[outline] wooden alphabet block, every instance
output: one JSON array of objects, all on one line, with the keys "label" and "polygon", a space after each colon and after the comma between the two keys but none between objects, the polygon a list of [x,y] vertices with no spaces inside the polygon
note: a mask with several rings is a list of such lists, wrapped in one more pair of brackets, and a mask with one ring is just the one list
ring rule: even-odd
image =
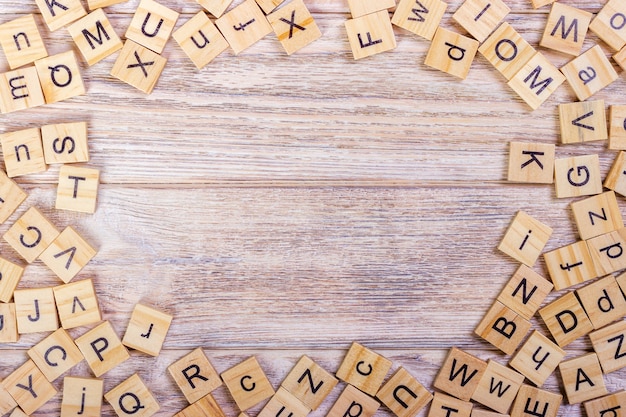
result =
[{"label": "wooden alphabet block", "polygon": [[50,31],[55,31],[81,18],[87,14],[80,0],[57,0],[53,1],[45,0],[35,0],[43,18]]},{"label": "wooden alphabet block", "polygon": [[595,353],[590,353],[582,356],[564,361],[559,365],[561,376],[569,404],[576,404],[608,394],[605,384],[598,358]]},{"label": "wooden alphabet block", "polygon": [[14,299],[16,311],[18,330],[19,334],[53,331],[57,330],[59,326],[55,301],[52,288],[47,287],[43,288],[17,289],[14,293]]},{"label": "wooden alphabet block", "polygon": [[592,258],[597,275],[602,276],[626,268],[626,253],[623,252],[626,245],[626,229],[620,229],[620,230],[612,232],[587,240],[587,244]]},{"label": "wooden alphabet block", "polygon": [[444,392],[464,401],[469,401],[477,388],[481,378],[485,371],[487,366],[486,362],[455,347],[452,347],[449,352],[433,383],[434,387]]},{"label": "wooden alphabet block", "polygon": [[13,293],[18,284],[23,276],[24,268],[3,258],[0,258],[0,302],[7,303],[13,298]]},{"label": "wooden alphabet block", "polygon": [[114,77],[148,94],[152,92],[168,60],[148,49],[128,39],[124,45],[110,73]]},{"label": "wooden alphabet block", "polygon": [[40,132],[40,128],[30,128],[22,130],[8,133],[0,135],[0,141],[8,177],[13,177],[42,172],[46,171],[47,167],[43,153],[43,149]]},{"label": "wooden alphabet block", "polygon": [[506,22],[504,22],[481,44],[478,51],[509,81],[537,52],[515,29]]},{"label": "wooden alphabet block", "polygon": [[125,346],[142,352],[152,356],[158,356],[167,335],[173,316],[150,307],[141,304],[137,304],[134,309],[127,329],[122,342]]},{"label": "wooden alphabet block", "polygon": [[619,76],[607,58],[599,45],[595,45],[584,53],[571,61],[561,68],[561,71],[565,76],[579,100],[584,101],[599,91],[617,80]]},{"label": "wooden alphabet block", "polygon": [[471,417],[510,417],[508,414],[504,414],[493,412],[477,409],[476,408],[472,410]]},{"label": "wooden alphabet block", "polygon": [[555,144],[549,144],[518,142],[511,141],[509,145],[510,146],[508,175],[508,181],[516,182],[546,184],[553,184],[554,178]]},{"label": "wooden alphabet block", "polygon": [[479,43],[475,40],[443,28],[439,27],[434,36],[425,60],[426,65],[462,79],[466,79],[478,48]]},{"label": "wooden alphabet block", "polygon": [[519,96],[523,100],[534,110],[540,107],[565,80],[565,76],[539,51],[533,57],[529,59],[515,75],[509,80],[508,84]]},{"label": "wooden alphabet block", "polygon": [[88,168],[77,166],[63,165],[59,171],[59,178],[55,208],[60,209],[88,213],[94,213],[96,209],[97,196],[99,184],[100,171],[96,169]]},{"label": "wooden alphabet block", "polygon": [[[17,329],[17,320],[15,307],[15,303],[0,303],[0,343],[16,343],[19,339],[19,335]],[[2,412],[2,394],[0,391],[0,412]]]},{"label": "wooden alphabet block", "polygon": [[97,9],[69,26],[68,30],[78,49],[89,66],[94,65],[122,48],[123,44],[121,40],[115,31],[103,10]]},{"label": "wooden alphabet block", "polygon": [[496,300],[476,328],[475,334],[487,341],[502,351],[507,354],[512,354],[517,348],[530,330],[531,326],[530,321],[526,319],[508,307]]},{"label": "wooden alphabet block", "polygon": [[29,417],[27,414],[18,407],[16,407],[11,413],[9,417]]},{"label": "wooden alphabet block", "polygon": [[127,0],[87,0],[88,8],[91,11],[122,3]]},{"label": "wooden alphabet block", "polygon": [[76,57],[73,51],[72,50],[35,61],[35,64],[41,84],[45,99],[48,104],[65,100],[77,96],[82,95],[86,92]]},{"label": "wooden alphabet block", "polygon": [[316,40],[322,36],[321,32],[306,6],[303,0],[294,0],[267,17],[274,31],[286,52],[290,55]]},{"label": "wooden alphabet block", "polygon": [[262,401],[274,395],[274,390],[263,370],[254,356],[253,356],[222,373],[221,377],[238,407],[241,411],[245,411]]},{"label": "wooden alphabet block", "polygon": [[207,394],[207,395],[203,397],[189,406],[182,410],[178,413],[173,416],[175,417],[225,417],[223,410],[215,400],[211,394]]},{"label": "wooden alphabet block", "polygon": [[102,402],[104,387],[103,380],[99,379],[78,377],[68,377],[64,377],[63,390],[63,394],[60,417],[92,416],[97,417],[101,415]]},{"label": "wooden alphabet block", "polygon": [[345,357],[336,373],[337,378],[354,386],[365,393],[373,396],[377,393],[393,362],[358,343],[353,342]]},{"label": "wooden alphabet block", "polygon": [[25,212],[3,236],[6,242],[24,258],[28,263],[32,263],[56,238],[60,233],[53,224],[35,207],[32,207]]},{"label": "wooden alphabet block", "polygon": [[222,16],[222,15],[230,5],[232,2],[232,0],[196,0],[196,2],[215,17],[218,18]]},{"label": "wooden alphabet block", "polygon": [[477,388],[472,396],[472,400],[476,401],[500,413],[507,413],[513,402],[524,380],[524,376],[512,369],[490,359],[483,375],[480,380]]},{"label": "wooden alphabet block", "polygon": [[604,373],[607,374],[622,369],[626,367],[626,321],[620,321],[590,333],[589,337],[594,350],[597,355]]},{"label": "wooden alphabet block", "polygon": [[93,324],[101,321],[101,314],[92,279],[86,279],[55,287],[53,289],[62,328],[67,329]]},{"label": "wooden alphabet block", "polygon": [[7,414],[17,406],[17,404],[13,398],[5,388],[0,383],[0,415],[4,415]]},{"label": "wooden alphabet block", "polygon": [[540,315],[555,340],[560,347],[564,347],[580,337],[589,334],[594,328],[583,307],[573,292],[569,292],[539,310]]},{"label": "wooden alphabet block", "polygon": [[609,108],[609,149],[614,150],[626,150],[626,105],[611,105]]},{"label": "wooden alphabet block", "polygon": [[600,140],[604,140],[608,138],[604,100],[595,100],[597,101],[580,102],[560,104],[559,108],[561,139],[561,143],[565,144],[586,142]]},{"label": "wooden alphabet block", "polygon": [[13,69],[29,64],[48,55],[45,45],[38,29],[37,23],[33,15],[29,14],[0,25],[0,43],[10,68]]},{"label": "wooden alphabet block", "polygon": [[96,254],[96,250],[91,247],[70,225],[43,251],[39,258],[47,266],[66,284],[73,279]]},{"label": "wooden alphabet block", "polygon": [[347,0],[350,11],[353,19],[381,11],[385,11],[396,6],[396,0]]},{"label": "wooden alphabet block", "polygon": [[591,19],[594,16],[590,13],[556,1],[552,6],[544,32],[540,44],[541,46],[571,55],[578,56],[581,51]]},{"label": "wooden alphabet block", "polygon": [[577,242],[554,250],[544,254],[544,260],[554,287],[558,291],[595,278],[599,275],[595,272],[595,268],[588,246],[585,241],[579,241]]},{"label": "wooden alphabet block", "polygon": [[589,29],[614,50],[618,51],[626,45],[626,6],[620,0],[608,0],[601,10],[596,15],[589,25]]},{"label": "wooden alphabet block", "polygon": [[626,273],[623,273],[616,277],[616,280],[621,289],[622,293],[626,295]]},{"label": "wooden alphabet block", "polygon": [[428,40],[432,40],[447,8],[447,4],[440,0],[400,0],[392,19],[393,24]]},{"label": "wooden alphabet block", "polygon": [[182,26],[173,33],[173,37],[186,54],[192,61],[198,69],[204,68],[208,64],[218,55],[228,48],[228,44],[225,39],[214,24],[210,20],[203,11],[199,12]]},{"label": "wooden alphabet block", "polygon": [[557,198],[565,198],[599,194],[603,191],[598,155],[586,155],[568,158],[555,159],[555,185]]},{"label": "wooden alphabet block", "polygon": [[509,362],[509,365],[527,378],[540,388],[546,380],[553,372],[565,356],[565,351],[539,332],[535,330]]},{"label": "wooden alphabet block", "polygon": [[581,200],[571,203],[572,210],[578,229],[580,237],[585,240],[611,232],[623,228],[624,224],[614,191],[609,191]]},{"label": "wooden alphabet block", "polygon": [[626,402],[626,391],[620,391],[610,395],[584,403],[585,410],[588,417],[624,417],[626,410],[623,406]]},{"label": "wooden alphabet block", "polygon": [[284,412],[293,417],[306,417],[311,410],[293,395],[283,388],[279,387],[275,394],[268,402],[259,413],[257,417],[274,417]]},{"label": "wooden alphabet block", "polygon": [[[270,14],[277,7],[285,1],[286,0],[256,0],[257,3],[266,15]],[[347,2],[350,3],[350,0]],[[388,1],[390,0],[386,0],[384,1]]]},{"label": "wooden alphabet block", "polygon": [[77,122],[73,123],[64,123],[41,126],[41,132],[44,156],[46,164],[66,164],[82,162],[89,162],[89,157],[87,127],[87,122]]},{"label": "wooden alphabet block", "polygon": [[530,320],[534,315],[553,288],[553,284],[534,271],[530,268],[522,264],[516,271],[498,296],[497,300],[519,314],[526,319]]},{"label": "wooden alphabet block", "polygon": [[531,0],[531,3],[534,9],[537,9],[546,5],[551,4],[557,0]]},{"label": "wooden alphabet block", "polygon": [[542,417],[556,417],[562,402],[562,395],[551,392],[527,385],[522,385],[510,413],[510,417],[528,417],[536,412]]},{"label": "wooden alphabet block", "polygon": [[137,373],[133,375],[105,394],[105,398],[113,408],[119,417],[131,416],[140,417],[148,417],[153,415],[159,411],[160,407],[157,401],[144,382]]},{"label": "wooden alphabet block", "polygon": [[267,19],[257,4],[254,0],[245,0],[245,1],[215,21],[215,23],[230,45],[236,55],[249,47],[273,31]]},{"label": "wooden alphabet block", "polygon": [[76,344],[82,353],[88,365],[97,378],[127,360],[130,356],[126,348],[121,342],[115,331],[109,322],[104,322],[75,340]]},{"label": "wooden alphabet block", "polygon": [[83,360],[83,356],[66,330],[61,328],[55,331],[32,348],[27,351],[28,355],[44,375],[48,381],[52,382]]},{"label": "wooden alphabet block", "polygon": [[32,414],[58,393],[55,388],[45,377],[32,360],[29,360],[22,365],[10,374],[7,378],[2,381],[2,385],[6,391],[10,394],[21,409],[28,415]]},{"label": "wooden alphabet block", "polygon": [[452,18],[475,38],[475,39],[482,43],[496,28],[509,13],[511,9],[501,0],[465,0],[453,15]]},{"label": "wooden alphabet block", "polygon": [[533,266],[552,234],[552,228],[544,224],[522,211],[519,211],[514,218],[508,228],[498,248],[502,252],[528,266]]},{"label": "wooden alphabet block", "polygon": [[374,399],[353,386],[348,384],[338,398],[326,415],[326,417],[342,417],[346,416],[357,415],[360,417],[373,417],[380,406],[379,402]]},{"label": "wooden alphabet block", "polygon": [[210,394],[214,390],[222,385],[222,381],[211,363],[201,348],[197,348],[174,363],[167,368],[169,373],[188,401],[191,404]]},{"label": "wooden alphabet block", "polygon": [[394,49],[397,46],[388,12],[386,10],[345,21],[345,25],[354,59],[356,60]]},{"label": "wooden alphabet block", "polygon": [[45,104],[45,100],[39,78],[35,66],[30,66],[0,74],[0,111],[3,113],[8,113],[40,106]]},{"label": "wooden alphabet block", "polygon": [[125,34],[126,39],[130,40],[158,54],[161,54],[174,28],[179,16],[179,13],[160,4],[153,0],[141,0],[130,24]]},{"label": "wooden alphabet block", "polygon": [[453,415],[455,417],[470,417],[472,412],[473,406],[472,402],[461,400],[435,391],[431,406],[427,417],[449,417]]},{"label": "wooden alphabet block", "polygon": [[331,374],[311,359],[305,355],[301,357],[297,363],[282,382],[281,386],[292,394],[311,410],[316,410],[337,384],[338,380]]},{"label": "wooden alphabet block", "polygon": [[622,48],[622,49],[612,56],[614,61],[620,66],[622,70],[626,70],[626,46]]},{"label": "wooden alphabet block", "polygon": [[376,395],[379,400],[384,404],[398,417],[413,417],[417,415],[419,411],[432,401],[433,395],[403,367],[400,367],[388,381],[383,386]]},{"label": "wooden alphabet block", "polygon": [[27,197],[27,193],[22,190],[22,188],[9,178],[7,174],[2,170],[0,170],[0,224],[4,223],[15,211]]}]

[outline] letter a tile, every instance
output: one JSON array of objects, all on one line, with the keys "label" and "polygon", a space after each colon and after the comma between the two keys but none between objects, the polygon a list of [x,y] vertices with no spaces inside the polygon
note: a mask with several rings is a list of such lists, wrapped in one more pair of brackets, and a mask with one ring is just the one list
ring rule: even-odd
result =
[{"label": "letter a tile", "polygon": [[584,101],[599,91],[616,81],[619,77],[611,64],[599,45],[595,45],[578,57],[569,62],[561,68],[561,72],[564,74],[579,100]]}]

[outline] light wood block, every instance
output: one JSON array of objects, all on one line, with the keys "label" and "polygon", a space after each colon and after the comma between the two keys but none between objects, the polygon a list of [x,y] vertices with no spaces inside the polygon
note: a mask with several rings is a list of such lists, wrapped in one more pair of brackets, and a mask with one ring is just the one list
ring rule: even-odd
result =
[{"label": "light wood block", "polygon": [[[273,12],[278,6],[282,4],[285,0],[256,0],[257,3],[262,10],[267,15]],[[350,0],[348,0],[348,3],[350,3]],[[391,1],[389,0],[384,0],[387,1]],[[394,1],[396,0],[391,0]]]},{"label": "light wood block", "polygon": [[623,405],[626,404],[626,391],[620,391],[601,398],[590,401],[584,403],[585,412],[588,417],[624,417],[626,410]]},{"label": "light wood block", "polygon": [[44,250],[39,259],[47,266],[66,284],[70,281],[82,270],[97,253],[70,225]]},{"label": "light wood block", "polygon": [[124,45],[110,73],[114,77],[148,94],[152,92],[168,60],[148,49],[128,39]]},{"label": "light wood block", "polygon": [[88,8],[90,11],[94,11],[94,10],[118,4],[125,2],[127,0],[87,0]]},{"label": "light wood block", "polygon": [[283,388],[279,387],[275,394],[267,403],[259,413],[257,417],[274,417],[283,413],[293,417],[305,417],[310,413],[311,409],[309,408],[293,395]]},{"label": "light wood block", "polygon": [[96,327],[75,340],[76,344],[81,351],[88,365],[96,377],[99,377],[115,367],[126,361],[130,356],[126,348],[121,342],[110,323],[106,321]]},{"label": "light wood block", "polygon": [[164,312],[158,310],[141,304],[137,304],[134,309],[127,329],[122,342],[125,346],[142,352],[152,356],[158,356],[161,350],[173,318],[173,316]]},{"label": "light wood block", "polygon": [[474,408],[471,413],[471,417],[511,417],[507,414],[504,414],[495,412],[487,411]]},{"label": "light wood block", "polygon": [[322,36],[321,32],[306,6],[303,0],[294,0],[289,3],[267,17],[268,21],[272,26],[275,34],[288,55],[290,55],[308,45]]},{"label": "light wood block", "polygon": [[476,328],[474,332],[478,336],[492,344],[506,354],[513,354],[530,330],[532,325],[528,320],[500,302],[496,300]]},{"label": "light wood block", "polygon": [[[17,320],[15,307],[15,303],[0,303],[0,343],[14,343],[19,340],[19,336],[17,328]],[[0,391],[0,412],[2,412],[2,394]]]},{"label": "light wood block", "polygon": [[472,412],[473,406],[471,402],[458,399],[448,395],[437,392],[435,392],[427,417],[470,417]]},{"label": "light wood block", "polygon": [[539,310],[540,315],[555,340],[560,347],[564,347],[577,339],[590,333],[594,328],[579,300],[573,292],[569,292]]},{"label": "light wood block", "polygon": [[47,167],[44,156],[40,130],[39,128],[30,128],[26,129],[7,133],[0,135],[0,141],[2,148],[7,174],[11,178],[19,176],[42,172],[46,171]]},{"label": "light wood block", "polygon": [[581,238],[586,240],[610,232],[618,230],[624,227],[622,216],[617,201],[614,191],[608,191],[582,200],[571,203],[572,212]]},{"label": "light wood block", "polygon": [[169,373],[189,403],[191,404],[210,394],[214,390],[222,385],[222,380],[205,354],[202,348],[198,348],[172,364],[167,368]]},{"label": "light wood block", "polygon": [[472,36],[480,42],[483,42],[498,26],[502,21],[510,12],[510,8],[501,0],[465,0],[453,15],[452,18]]},{"label": "light wood block", "polygon": [[540,44],[541,46],[571,55],[578,56],[581,51],[591,19],[594,16],[590,13],[565,4],[560,2],[554,2],[552,6],[548,19]]},{"label": "light wood block", "polygon": [[479,44],[476,40],[470,38],[448,30],[439,26],[434,36],[425,60],[425,65],[429,66],[462,79],[466,79],[477,51]]},{"label": "light wood block", "polygon": [[17,404],[13,398],[5,388],[0,383],[0,415],[4,415],[7,414],[17,406]]},{"label": "light wood block", "polygon": [[571,61],[561,68],[561,71],[565,76],[580,101],[584,101],[593,95],[618,79],[618,75],[599,45],[595,45],[584,53]]},{"label": "light wood block", "polygon": [[622,274],[616,277],[616,280],[621,289],[622,293],[626,295],[626,273],[622,273]]},{"label": "light wood block", "polygon": [[198,69],[202,69],[216,57],[229,47],[228,43],[216,27],[203,11],[199,12],[173,33],[173,37],[178,44],[192,61]]},{"label": "light wood block", "polygon": [[527,378],[536,385],[541,387],[565,356],[565,351],[558,346],[538,331],[535,330],[518,351],[510,360],[509,365]]},{"label": "light wood block", "polygon": [[80,0],[57,0],[53,1],[45,0],[35,0],[43,18],[50,31],[55,31],[81,18],[87,14]]},{"label": "light wood block", "polygon": [[557,198],[565,198],[599,194],[603,191],[598,155],[586,155],[568,158],[555,159],[555,185]]},{"label": "light wood block", "polygon": [[107,16],[102,9],[97,9],[69,26],[68,30],[78,49],[89,66],[94,65],[122,48],[123,44],[110,22]]},{"label": "light wood block", "polygon": [[33,14],[29,14],[0,25],[0,43],[10,68],[15,69],[25,65],[30,64],[39,59],[49,56]]},{"label": "light wood block", "polygon": [[253,356],[222,373],[221,377],[238,407],[242,411],[246,410],[275,394],[274,390],[263,370],[254,356]]},{"label": "light wood block", "polygon": [[92,214],[96,209],[97,197],[99,185],[100,171],[96,169],[72,165],[63,165],[59,171],[59,178],[55,208]]},{"label": "light wood block", "polygon": [[0,170],[0,224],[4,223],[15,211],[22,203],[26,199],[27,195],[17,183],[8,177],[8,175],[2,170]]},{"label": "light wood block", "polygon": [[553,284],[527,266],[522,264],[518,268],[501,292],[498,296],[497,300],[519,314],[526,319],[530,320],[553,289]]},{"label": "light wood block", "polygon": [[598,277],[588,246],[585,241],[580,241],[554,250],[544,254],[544,260],[554,287],[558,291],[592,279]]},{"label": "light wood block", "polygon": [[607,374],[622,369],[626,367],[626,321],[620,321],[590,333],[589,337],[594,350],[597,355],[604,373]]},{"label": "light wood block", "polygon": [[326,415],[326,417],[347,417],[351,416],[366,417],[373,417],[380,406],[380,403],[371,397],[351,385],[347,385]]},{"label": "light wood block", "polygon": [[576,404],[603,396],[608,394],[598,358],[595,353],[591,353],[565,361],[558,365],[568,401],[571,404]]},{"label": "light wood block", "polygon": [[400,367],[388,381],[383,386],[375,396],[385,405],[398,417],[414,417],[421,410],[433,400],[433,394],[425,387],[404,368]]},{"label": "light wood block", "polygon": [[522,211],[518,211],[508,228],[498,248],[502,252],[528,266],[533,266],[549,239],[553,229]]},{"label": "light wood block", "polygon": [[391,367],[392,362],[381,355],[373,351],[358,343],[353,342],[336,373],[337,378],[356,387],[360,390],[372,396],[377,393]]},{"label": "light wood block", "polygon": [[393,24],[428,40],[432,40],[447,8],[447,3],[440,0],[400,0],[393,15],[392,20]]},{"label": "light wood block", "polygon": [[60,233],[52,223],[35,207],[31,207],[19,218],[3,236],[4,240],[29,263],[32,263],[57,237]]},{"label": "light wood block", "polygon": [[63,393],[60,417],[72,417],[81,416],[98,417],[101,415],[102,401],[104,390],[104,384],[103,380],[99,379],[79,377],[68,377],[64,377],[63,388]]},{"label": "light wood block", "polygon": [[[382,11],[387,11],[392,8],[396,6],[396,0],[347,0],[351,15],[353,19],[364,16],[370,14]],[[278,1],[276,0],[256,0],[260,2],[263,1]]]},{"label": "light wood block", "polygon": [[598,100],[594,101],[569,103],[560,104],[559,109],[561,140],[561,143],[565,144],[587,142],[601,140],[606,140],[608,137],[604,100]]},{"label": "light wood block", "polygon": [[27,414],[18,407],[16,407],[11,413],[9,417],[29,417]]},{"label": "light wood block", "polygon": [[63,123],[41,126],[41,132],[44,155],[46,164],[66,164],[82,162],[89,162],[89,156],[88,143],[87,122],[76,122],[74,123]]},{"label": "light wood block", "polygon": [[533,57],[529,59],[515,75],[509,80],[508,84],[519,96],[524,101],[534,110],[540,107],[565,80],[565,76],[539,51]]},{"label": "light wood block", "polygon": [[105,394],[105,398],[113,408],[119,417],[131,416],[140,417],[148,417],[153,415],[160,410],[160,406],[155,398],[138,374],[134,374]]},{"label": "light wood block", "polygon": [[434,387],[444,392],[464,401],[469,401],[477,388],[481,378],[485,371],[487,366],[486,362],[455,347],[451,347],[447,356],[433,383]]},{"label": "light wood block", "polygon": [[184,409],[178,413],[173,416],[175,417],[226,417],[222,409],[211,394],[208,394]]},{"label": "light wood block", "polygon": [[272,32],[272,28],[267,19],[257,4],[254,0],[245,0],[245,1],[215,21],[215,23],[230,45],[236,55],[248,48],[267,35]]},{"label": "light wood block", "polygon": [[179,13],[153,0],[141,0],[130,24],[125,34],[126,39],[130,40],[158,54],[162,53],[179,17]]},{"label": "light wood block", "polygon": [[535,9],[554,3],[557,0],[530,0],[533,7]]},{"label": "light wood block", "polygon": [[35,61],[35,64],[41,84],[45,99],[48,104],[57,102],[81,95],[84,95],[86,92],[79,66],[73,51],[72,50]]},{"label": "light wood block", "polygon": [[614,61],[620,66],[622,70],[626,70],[626,46],[612,56]]},{"label": "light wood block", "polygon": [[339,381],[331,374],[311,359],[305,355],[300,358],[300,359],[285,378],[280,385],[292,394],[311,410],[316,410],[331,392]]},{"label": "light wood block", "polygon": [[489,360],[483,376],[480,380],[477,388],[472,396],[473,400],[500,413],[507,413],[511,406],[523,382],[525,377],[516,371],[493,360]]},{"label": "light wood block", "polygon": [[614,150],[626,150],[626,105],[611,105],[609,108],[609,149]]},{"label": "light wood block", "polygon": [[62,328],[67,329],[93,324],[101,321],[101,314],[97,297],[92,279],[86,279],[62,285],[53,288],[55,298],[58,312]]},{"label": "light wood block", "polygon": [[13,298],[13,294],[23,275],[24,268],[14,263],[0,257],[0,302],[7,303]]},{"label": "light wood block", "polygon": [[380,53],[391,50],[396,48],[397,44],[389,16],[386,10],[345,21],[345,25],[354,60],[357,60]]},{"label": "light wood block", "polygon": [[52,382],[79,363],[84,359],[80,351],[66,330],[60,328],[27,351],[28,355],[33,361],[44,375],[48,381]]},{"label": "light wood block", "polygon": [[6,391],[10,394],[21,409],[28,415],[32,414],[40,408],[53,397],[58,393],[55,388],[45,377],[32,360],[28,360],[14,371],[5,379],[2,381],[2,385]]},{"label": "light wood block", "polygon": [[221,17],[226,10],[232,2],[232,0],[196,0],[196,2],[215,17],[217,18]]},{"label": "light wood block", "polygon": [[59,328],[56,306],[52,288],[48,287],[43,288],[17,289],[14,293],[14,299],[16,311],[18,331],[21,334],[54,331]]},{"label": "light wood block", "polygon": [[619,231],[611,232],[588,240],[587,243],[594,265],[597,275],[601,276],[615,272],[626,268],[626,253],[623,252],[626,247],[626,230],[620,229]]},{"label": "light wood block", "polygon": [[31,66],[0,74],[0,111],[3,113],[8,113],[40,106],[45,104],[45,100],[36,68]]},{"label": "light wood block", "polygon": [[504,22],[481,44],[478,51],[509,81],[537,52],[509,23]]},{"label": "light wood block", "polygon": [[557,417],[562,401],[562,395],[527,385],[522,385],[510,413],[510,417],[527,417],[535,412],[542,417]]},{"label": "light wood block", "polygon": [[626,45],[626,5],[622,2],[618,0],[610,0],[605,3],[603,7],[596,15],[589,25],[589,29],[614,50],[618,51]]}]

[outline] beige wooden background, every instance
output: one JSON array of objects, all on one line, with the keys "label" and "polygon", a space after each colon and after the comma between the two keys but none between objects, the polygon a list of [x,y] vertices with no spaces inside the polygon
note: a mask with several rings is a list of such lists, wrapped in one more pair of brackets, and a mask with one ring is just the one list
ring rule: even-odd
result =
[{"label": "beige wooden background", "polygon": [[[105,375],[105,391],[136,371],[145,379],[162,406],[161,416],[172,415],[186,404],[166,372],[167,365],[200,345],[204,348],[219,372],[255,354],[276,388],[301,354],[307,354],[334,373],[351,341],[359,341],[405,367],[429,388],[448,348],[455,345],[484,358],[507,359],[471,333],[517,265],[495,249],[515,211],[522,209],[555,228],[548,250],[577,240],[568,199],[557,200],[552,186],[516,185],[505,182],[508,142],[514,140],[559,143],[557,104],[575,100],[572,89],[565,84],[538,110],[532,113],[506,85],[505,80],[479,55],[464,82],[422,65],[430,43],[395,27],[398,46],[394,51],[354,62],[343,26],[349,16],[346,0],[305,0],[323,33],[323,38],[288,58],[273,34],[236,57],[229,50],[199,72],[171,39],[163,54],[170,60],[153,94],[148,96],[108,76],[114,56],[92,67],[82,66],[88,94],[68,101],[0,117],[0,132],[68,121],[89,121],[91,165],[103,171],[96,215],[54,211],[57,166],[45,173],[16,179],[31,195],[15,215],[0,228],[1,233],[31,205],[36,205],[60,227],[73,224],[100,252],[78,278],[94,277],[104,317],[122,336],[135,303],[141,301],[171,313],[175,317],[162,354],[155,359],[134,352],[131,361]],[[536,48],[550,9],[532,10],[529,0],[505,0],[513,11],[506,19]],[[0,379],[5,377],[26,358],[26,350],[45,336],[25,335],[18,344],[0,346]],[[557,146],[557,157],[599,153],[604,174],[615,156],[603,141],[586,145]],[[33,1],[0,0],[0,21],[5,22],[28,13],[39,13]],[[39,261],[28,267],[20,288],[60,284]],[[139,0],[132,0],[106,10],[119,35],[123,35]],[[65,29],[52,33],[42,28],[50,54],[74,48]],[[611,104],[626,104],[623,94],[626,84],[622,78],[596,96]],[[178,27],[200,9],[193,0],[167,0],[162,3],[182,13]],[[562,0],[567,4],[597,13],[603,0]],[[215,394],[229,417],[237,413],[228,393],[221,387]],[[441,25],[465,33],[450,18],[462,0],[451,0]],[[626,388],[626,371],[606,377],[610,391]],[[59,394],[36,415],[57,415],[60,399]],[[584,339],[569,347],[571,357],[591,348]],[[566,63],[569,57],[541,49],[557,66]],[[314,416],[323,416],[340,391],[338,387]],[[580,406],[564,406],[559,415],[579,416]],[[17,261],[17,255],[2,241],[0,255]],[[70,372],[75,375],[90,375],[84,363]],[[555,391],[561,390],[556,376],[547,385]],[[598,40],[588,35],[585,50]],[[9,70],[1,55],[0,71]],[[103,415],[114,415],[107,404]],[[541,262],[535,269],[546,274]],[[87,330],[75,329],[73,337]]]}]

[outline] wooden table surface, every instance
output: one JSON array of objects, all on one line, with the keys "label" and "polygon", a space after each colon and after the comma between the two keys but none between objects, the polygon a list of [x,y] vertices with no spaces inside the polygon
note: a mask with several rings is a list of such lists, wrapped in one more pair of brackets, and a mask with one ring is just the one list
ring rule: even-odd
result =
[{"label": "wooden table surface", "polygon": [[[203,347],[219,373],[255,354],[276,388],[300,356],[305,353],[334,374],[352,340],[366,345],[406,368],[429,388],[451,345],[504,363],[509,359],[472,334],[475,327],[518,264],[495,249],[515,212],[522,209],[554,228],[547,250],[578,240],[568,199],[556,199],[553,186],[511,184],[506,181],[509,140],[560,143],[557,104],[575,101],[573,90],[565,83],[541,108],[532,113],[484,58],[478,54],[467,79],[463,81],[423,65],[430,42],[395,27],[397,49],[358,61],[353,61],[343,24],[349,16],[346,0],[305,0],[324,35],[321,39],[289,57],[272,34],[236,57],[229,49],[199,72],[172,39],[163,54],[169,61],[152,95],[146,95],[108,75],[116,55],[89,68],[81,61],[87,94],[64,102],[0,116],[0,133],[52,123],[88,121],[91,165],[102,171],[97,212],[92,216],[54,209],[58,165],[44,173],[15,179],[30,194],[26,201],[0,229],[3,233],[30,206],[38,206],[60,229],[72,224],[99,252],[77,278],[94,278],[103,315],[122,336],[136,302],[146,303],[173,314],[174,320],[160,356],[152,358],[134,351],[129,362],[105,375],[105,392],[136,371],[148,383],[161,405],[159,416],[172,415],[187,405],[165,368],[196,347]],[[44,27],[34,1],[0,0],[0,22],[35,12],[50,54],[75,48],[65,28],[51,33]],[[505,0],[513,12],[505,19],[537,48],[550,7],[533,11],[529,0]],[[19,343],[0,346],[0,379],[5,377],[26,359],[26,350],[46,335],[23,335]],[[580,145],[557,145],[557,157],[598,153],[604,175],[616,155],[603,141]],[[39,260],[28,266],[19,288],[61,284]],[[124,34],[139,0],[133,0],[105,9],[118,34]],[[623,93],[626,84],[622,78],[593,97],[611,104],[625,104]],[[177,28],[200,9],[193,0],[161,1],[181,13]],[[229,417],[237,416],[237,409],[223,386],[214,393]],[[605,377],[610,391],[626,388],[626,370]],[[465,33],[450,17],[462,0],[451,0],[441,26]],[[604,2],[600,0],[562,1],[596,14]],[[60,393],[35,415],[58,415]],[[567,348],[569,358],[591,349],[583,338]],[[539,48],[557,67],[569,61],[567,56]],[[313,416],[324,416],[340,392],[338,387]],[[562,406],[560,416],[584,415],[580,406]],[[1,256],[19,262],[18,256],[3,240]],[[562,393],[559,379],[553,374],[546,387]],[[72,370],[70,375],[90,375],[84,362]],[[589,33],[584,50],[599,41]],[[0,71],[9,70],[5,58],[0,56]],[[541,261],[534,269],[548,276]],[[534,327],[546,331],[541,320],[534,320]],[[102,415],[115,415],[107,403]],[[87,330],[83,328],[70,332],[75,338]],[[382,407],[378,416],[391,415]]]}]

